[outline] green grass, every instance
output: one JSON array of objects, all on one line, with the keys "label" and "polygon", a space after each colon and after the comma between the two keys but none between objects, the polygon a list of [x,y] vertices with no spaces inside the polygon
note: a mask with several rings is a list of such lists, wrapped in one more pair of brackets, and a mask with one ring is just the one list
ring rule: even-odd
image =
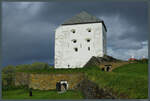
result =
[{"label": "green grass", "polygon": [[62,69],[57,69],[51,68],[47,70],[42,69],[44,70],[29,70],[31,71],[27,70],[17,70],[17,72],[21,72],[30,73],[37,73],[41,74],[39,73],[43,74],[44,73],[45,74],[46,73],[50,74],[48,73],[55,74],[59,74],[59,73],[63,74],[68,73],[66,74],[71,73],[84,73],[92,69],[97,70],[98,69],[99,71],[99,68],[95,67],[91,67],[87,68],[76,68]]},{"label": "green grass", "polygon": [[[96,67],[85,68],[79,69],[81,68],[75,69],[54,69],[52,68],[48,70],[44,70],[38,71],[39,70],[31,71],[23,71],[21,72],[34,73],[73,73],[77,73],[81,72],[85,74],[88,79],[94,82],[102,88],[106,88],[110,90],[114,93],[115,93],[118,98],[140,99],[144,99],[148,98],[148,64],[144,63],[132,63],[134,64],[130,64],[124,65],[115,69],[111,72],[104,72],[100,70],[100,69]],[[68,92],[61,95],[60,95],[53,91],[54,92],[46,91],[35,91],[34,93],[38,95],[39,97],[34,96],[31,98],[36,99],[56,99],[54,98],[67,99],[82,98],[81,95],[83,95],[79,92],[69,91]],[[28,97],[26,92],[18,96],[17,91],[15,92],[13,97],[9,92],[4,95],[3,98],[13,99],[18,99],[22,98],[26,99],[30,99],[29,95]],[[78,95],[73,95],[76,94]],[[48,96],[51,95],[53,96]],[[5,94],[5,91],[4,92]],[[43,93],[40,93],[41,92]]]},{"label": "green grass", "polygon": [[132,64],[128,64],[123,66],[120,67],[122,68],[117,68],[112,71],[118,73],[124,74],[122,73],[134,75],[135,77],[135,75],[140,76],[148,77],[148,64],[136,63]]},{"label": "green grass", "polygon": [[56,91],[47,91],[33,90],[33,96],[29,96],[29,94],[28,90],[20,89],[14,89],[16,90],[11,90],[3,91],[2,94],[2,99],[81,99],[83,98],[81,93],[78,91],[71,91],[71,90],[64,93],[61,93],[61,94]]},{"label": "green grass", "polygon": [[100,87],[104,88],[108,88],[112,90],[114,91],[112,92],[116,92],[119,94],[117,94],[119,98],[124,98],[141,99],[148,98],[148,64],[134,63],[136,64],[131,64],[125,65],[113,70],[112,72],[108,72],[96,71],[98,70],[86,72],[87,77],[91,80],[98,84]]}]

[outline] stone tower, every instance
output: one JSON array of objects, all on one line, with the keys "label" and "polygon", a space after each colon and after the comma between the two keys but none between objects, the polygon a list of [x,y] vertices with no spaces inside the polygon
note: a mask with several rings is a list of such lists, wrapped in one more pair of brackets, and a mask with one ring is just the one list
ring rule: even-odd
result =
[{"label": "stone tower", "polygon": [[66,21],[57,28],[55,34],[55,68],[82,68],[89,60],[92,56],[101,57],[106,54],[106,34],[107,30],[103,20],[99,19],[94,16],[91,15],[86,12],[82,12],[78,14],[70,19]]}]

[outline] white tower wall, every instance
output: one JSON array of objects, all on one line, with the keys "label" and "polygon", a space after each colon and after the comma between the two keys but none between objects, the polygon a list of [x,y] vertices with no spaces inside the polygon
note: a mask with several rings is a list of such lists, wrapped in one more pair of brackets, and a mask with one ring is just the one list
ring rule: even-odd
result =
[{"label": "white tower wall", "polygon": [[[88,24],[84,24],[68,25],[63,25],[57,28],[55,34],[55,68],[82,68],[89,60],[92,56],[97,56],[102,57],[105,53],[106,55],[106,33],[104,28],[103,27],[102,23],[92,23]],[[76,43],[72,42],[76,39]],[[77,51],[75,51],[75,48],[77,48]],[[86,42],[89,40],[90,40],[90,42]],[[92,30],[89,32],[87,31]],[[72,32],[75,31],[75,33]]]}]

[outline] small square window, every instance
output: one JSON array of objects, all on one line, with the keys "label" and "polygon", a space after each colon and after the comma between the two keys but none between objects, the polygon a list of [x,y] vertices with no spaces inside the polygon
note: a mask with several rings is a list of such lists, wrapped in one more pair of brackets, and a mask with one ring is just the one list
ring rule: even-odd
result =
[{"label": "small square window", "polygon": [[90,47],[88,47],[88,51],[90,51]]},{"label": "small square window", "polygon": [[75,39],[72,40],[74,44],[75,43],[78,41]]},{"label": "small square window", "polygon": [[85,40],[88,42],[92,41],[88,38],[88,39]]},{"label": "small square window", "polygon": [[74,33],[75,33],[75,29],[72,29],[71,32]]},{"label": "small square window", "polygon": [[91,29],[89,28],[86,29],[88,30],[86,31],[91,32]]},{"label": "small square window", "polygon": [[90,42],[90,39],[87,39],[87,42]]},{"label": "small square window", "polygon": [[79,51],[78,50],[78,48],[74,48],[75,52]]}]

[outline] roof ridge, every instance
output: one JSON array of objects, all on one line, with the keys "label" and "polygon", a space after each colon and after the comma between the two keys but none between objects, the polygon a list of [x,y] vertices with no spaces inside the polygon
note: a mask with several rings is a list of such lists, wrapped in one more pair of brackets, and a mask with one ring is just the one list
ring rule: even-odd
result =
[{"label": "roof ridge", "polygon": [[106,27],[104,23],[104,21],[99,18],[97,18],[97,17],[90,14],[85,11],[82,11],[79,13],[67,20],[62,24],[60,25],[69,25],[80,24],[93,23],[102,23],[103,24],[106,31],[107,31]]},{"label": "roof ridge", "polygon": [[71,18],[65,21],[62,25],[69,24],[81,23],[90,22],[98,22],[102,21],[102,20],[90,14],[85,11],[81,11],[81,12],[77,14]]}]

